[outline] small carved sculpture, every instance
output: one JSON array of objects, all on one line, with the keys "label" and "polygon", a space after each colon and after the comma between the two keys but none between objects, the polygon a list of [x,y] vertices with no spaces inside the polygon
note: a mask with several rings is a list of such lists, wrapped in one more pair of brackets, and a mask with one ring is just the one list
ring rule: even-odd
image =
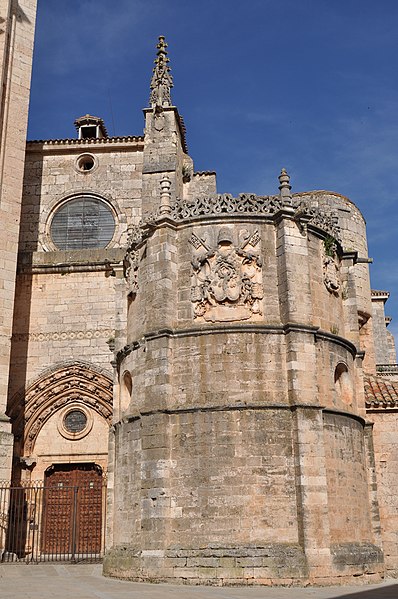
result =
[{"label": "small carved sculpture", "polygon": [[136,294],[138,290],[138,278],[139,256],[139,251],[137,250],[129,249],[125,257],[124,262],[124,275],[128,286],[131,293]]},{"label": "small carved sculpture", "polygon": [[324,283],[328,291],[334,295],[338,295],[341,285],[339,267],[335,241],[330,237],[325,239],[323,246],[323,277]]}]

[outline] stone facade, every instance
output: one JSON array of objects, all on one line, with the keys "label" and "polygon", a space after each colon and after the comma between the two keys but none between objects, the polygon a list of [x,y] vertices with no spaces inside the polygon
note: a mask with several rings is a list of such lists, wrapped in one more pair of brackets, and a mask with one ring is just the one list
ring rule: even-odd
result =
[{"label": "stone facade", "polygon": [[1,67],[0,74],[0,219],[2,230],[0,237],[0,267],[1,271],[0,288],[0,451],[0,479],[6,479],[10,477],[13,444],[9,419],[5,414],[7,402],[7,391],[10,372],[10,341],[12,329],[19,230],[27,123],[36,5],[36,0],[0,0],[0,63]]},{"label": "stone facade", "polygon": [[195,172],[187,151],[184,122],[171,100],[172,79],[163,37],[159,38],[143,137],[109,137],[102,119],[87,114],[76,120],[77,138],[27,142],[16,285],[12,291],[13,317],[7,412],[14,430],[14,481],[43,480],[53,468],[91,463],[109,476],[105,574],[129,579],[197,584],[318,584],[381,580],[385,572],[398,573],[398,527],[395,523],[397,470],[394,454],[398,387],[383,375],[396,367],[395,351],[385,329],[384,298],[370,291],[365,221],[357,207],[345,197],[326,190],[292,194],[288,172],[282,169],[277,193],[265,196],[217,194],[215,172]]}]

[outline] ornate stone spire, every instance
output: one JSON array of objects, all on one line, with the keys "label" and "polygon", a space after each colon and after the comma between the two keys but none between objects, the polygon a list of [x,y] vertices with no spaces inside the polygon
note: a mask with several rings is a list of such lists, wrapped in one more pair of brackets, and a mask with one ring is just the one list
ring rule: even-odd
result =
[{"label": "ornate stone spire", "polygon": [[170,91],[173,86],[173,81],[172,76],[170,73],[170,68],[168,67],[169,59],[167,55],[167,44],[164,36],[159,36],[159,41],[157,45],[157,56],[154,62],[155,64],[150,85],[151,90],[150,101],[151,108],[171,106],[171,102]]}]

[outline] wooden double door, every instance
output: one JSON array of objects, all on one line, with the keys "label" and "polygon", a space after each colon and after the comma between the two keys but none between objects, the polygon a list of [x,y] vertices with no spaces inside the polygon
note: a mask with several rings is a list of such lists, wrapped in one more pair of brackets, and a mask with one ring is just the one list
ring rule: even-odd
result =
[{"label": "wooden double door", "polygon": [[41,552],[51,557],[59,556],[86,557],[93,555],[99,555],[101,551],[103,510],[103,495],[104,487],[101,469],[94,464],[66,464],[53,466],[46,474],[44,483]]}]

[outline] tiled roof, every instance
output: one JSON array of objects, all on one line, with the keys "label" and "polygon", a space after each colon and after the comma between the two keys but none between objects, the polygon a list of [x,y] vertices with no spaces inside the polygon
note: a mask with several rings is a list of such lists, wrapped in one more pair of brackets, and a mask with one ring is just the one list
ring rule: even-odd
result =
[{"label": "tiled roof", "polygon": [[78,145],[87,145],[106,144],[130,142],[143,142],[144,140],[143,136],[112,136],[114,137],[92,138],[79,139],[77,138],[55,139],[41,140],[28,140],[27,144],[38,144],[61,145],[71,144]]},{"label": "tiled roof", "polygon": [[367,409],[379,409],[398,408],[398,382],[391,382],[379,377],[366,377],[364,381],[365,395],[365,403]]}]

